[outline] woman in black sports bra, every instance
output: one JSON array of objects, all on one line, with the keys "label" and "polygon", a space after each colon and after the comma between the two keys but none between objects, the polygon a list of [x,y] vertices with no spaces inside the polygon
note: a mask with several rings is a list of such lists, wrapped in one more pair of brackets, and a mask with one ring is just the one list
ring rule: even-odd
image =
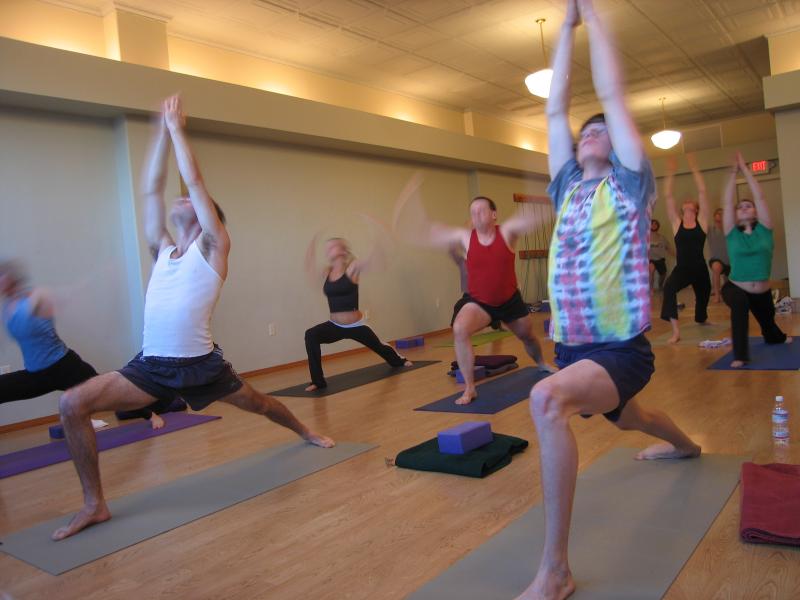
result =
[{"label": "woman in black sports bra", "polygon": [[665,183],[665,193],[667,213],[675,235],[676,265],[664,285],[661,318],[671,323],[672,335],[667,342],[676,344],[680,339],[677,303],[677,293],[691,284],[695,294],[695,322],[702,324],[706,323],[708,316],[707,311],[711,290],[711,282],[704,256],[704,248],[709,221],[709,209],[704,181],[692,154],[688,154],[687,159],[697,187],[697,203],[689,198],[682,203],[680,215],[677,211],[673,191],[673,186],[677,163],[674,157],[667,162],[667,175]]},{"label": "woman in black sports bra", "polygon": [[346,240],[342,238],[331,238],[325,242],[325,254],[329,265],[320,270],[315,267],[317,235],[312,240],[306,255],[306,269],[315,283],[324,277],[323,291],[327,298],[330,312],[330,319],[305,331],[305,341],[311,378],[311,382],[305,391],[313,391],[327,387],[322,369],[320,344],[328,344],[347,339],[355,340],[378,354],[392,367],[411,366],[412,363],[401,356],[390,346],[381,342],[375,333],[363,321],[363,315],[359,309],[358,298],[358,287],[360,275],[373,261],[374,255],[367,260],[358,260],[352,253]]}]

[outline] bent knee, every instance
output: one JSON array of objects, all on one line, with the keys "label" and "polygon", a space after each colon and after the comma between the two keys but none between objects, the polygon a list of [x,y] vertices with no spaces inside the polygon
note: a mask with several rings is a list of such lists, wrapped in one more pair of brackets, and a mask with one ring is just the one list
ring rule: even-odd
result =
[{"label": "bent knee", "polygon": [[61,396],[59,400],[59,411],[62,416],[74,417],[77,416],[84,416],[91,413],[90,398],[80,390],[79,386],[65,391]]},{"label": "bent knee", "polygon": [[560,393],[560,387],[557,382],[551,381],[550,377],[539,382],[532,388],[529,398],[530,409],[532,417],[536,421],[554,421],[570,417],[563,394]]}]

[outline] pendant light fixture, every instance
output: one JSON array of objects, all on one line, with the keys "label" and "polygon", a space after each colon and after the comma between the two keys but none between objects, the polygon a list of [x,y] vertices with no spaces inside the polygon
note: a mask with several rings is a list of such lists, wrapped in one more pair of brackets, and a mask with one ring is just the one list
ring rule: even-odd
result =
[{"label": "pendant light fixture", "polygon": [[[553,74],[553,70],[547,67],[530,74],[525,79],[525,83],[531,94],[544,98],[548,98]],[[548,65],[543,38],[543,23],[547,20],[540,18],[535,21],[539,25],[540,31],[540,39],[544,64]]]},{"label": "pendant light fixture", "polygon": [[659,100],[661,104],[662,112],[662,119],[663,129],[651,136],[652,143],[658,148],[666,150],[671,148],[678,144],[681,138],[681,132],[674,130],[668,130],[666,127],[666,123],[664,103],[666,98],[662,96]]}]

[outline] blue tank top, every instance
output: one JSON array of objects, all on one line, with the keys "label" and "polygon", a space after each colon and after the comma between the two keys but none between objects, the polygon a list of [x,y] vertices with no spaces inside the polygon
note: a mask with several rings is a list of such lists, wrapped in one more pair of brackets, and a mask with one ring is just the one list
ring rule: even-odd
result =
[{"label": "blue tank top", "polygon": [[55,330],[52,319],[39,317],[31,313],[30,301],[27,296],[17,301],[12,312],[10,301],[3,302],[2,315],[5,326],[9,333],[18,343],[23,356],[25,369],[31,372],[40,371],[51,366],[67,354],[68,348],[58,336]]}]

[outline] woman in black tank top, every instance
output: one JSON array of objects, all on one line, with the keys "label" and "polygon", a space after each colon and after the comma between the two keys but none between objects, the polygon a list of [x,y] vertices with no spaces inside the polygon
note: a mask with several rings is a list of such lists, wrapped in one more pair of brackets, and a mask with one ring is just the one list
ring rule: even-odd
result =
[{"label": "woman in black tank top", "polygon": [[305,331],[305,341],[311,378],[311,383],[305,390],[311,392],[327,387],[321,363],[321,344],[328,344],[347,339],[355,340],[375,352],[393,367],[411,366],[412,363],[401,356],[390,346],[381,342],[373,330],[363,323],[363,315],[359,309],[358,285],[361,273],[375,263],[378,248],[376,244],[369,258],[365,260],[358,260],[352,253],[346,240],[342,238],[331,238],[325,242],[325,253],[328,264],[322,270],[316,267],[316,249],[318,236],[314,236],[306,254],[306,269],[312,282],[316,285],[324,278],[322,289],[327,298],[330,314],[330,319]]},{"label": "woman in black tank top", "polygon": [[695,294],[695,322],[702,324],[707,322],[707,310],[711,289],[711,282],[704,256],[704,249],[709,221],[709,210],[704,180],[698,169],[693,155],[689,154],[686,159],[691,169],[697,189],[697,202],[687,198],[682,204],[680,214],[677,210],[673,192],[674,177],[677,166],[677,161],[673,158],[667,162],[667,175],[665,183],[665,193],[667,213],[675,235],[676,265],[664,285],[661,318],[671,324],[673,331],[668,343],[676,343],[681,339],[678,319],[677,296],[679,291],[691,285]]}]

